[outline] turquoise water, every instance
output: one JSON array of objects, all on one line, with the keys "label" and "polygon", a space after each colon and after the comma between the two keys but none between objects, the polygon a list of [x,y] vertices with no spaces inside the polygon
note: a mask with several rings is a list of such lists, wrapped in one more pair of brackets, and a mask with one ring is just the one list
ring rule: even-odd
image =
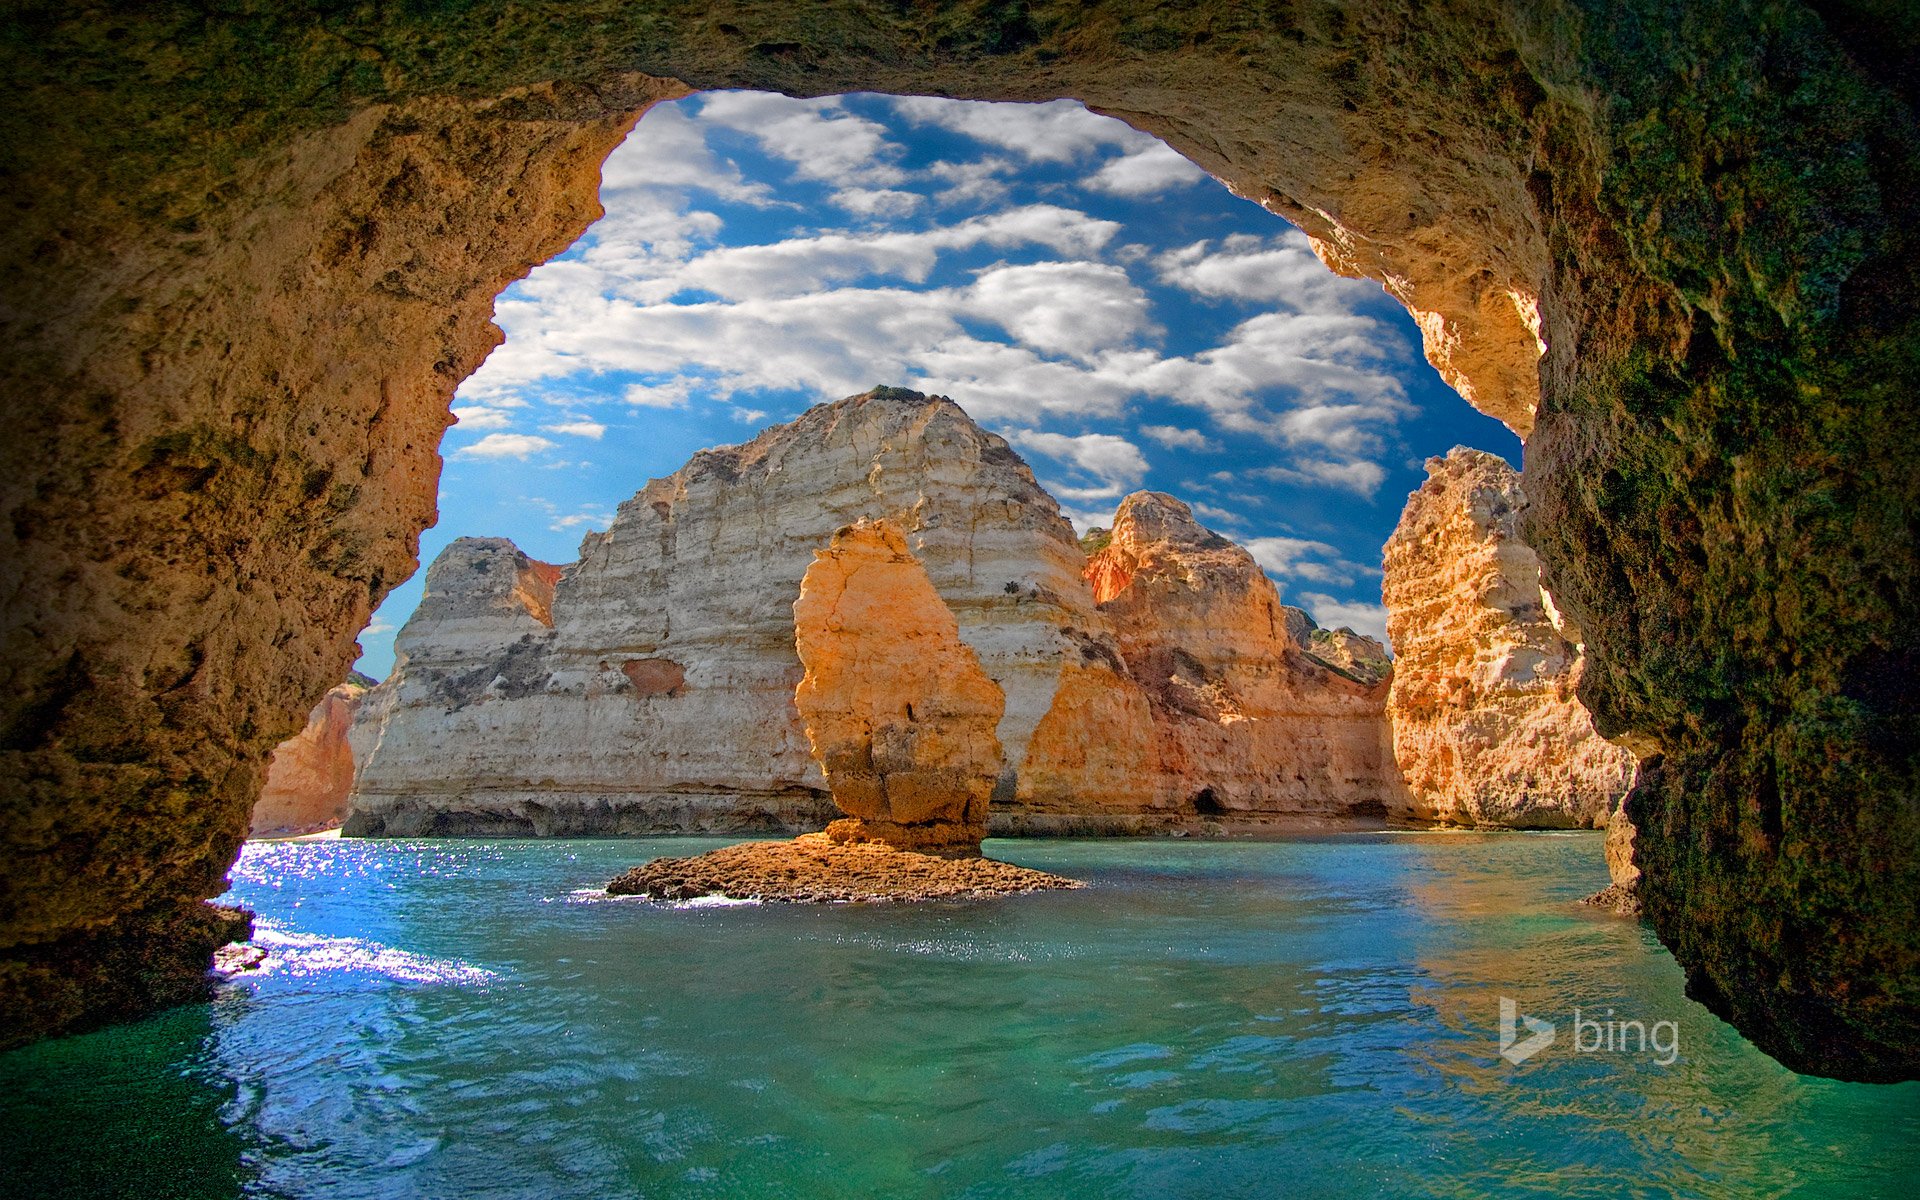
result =
[{"label": "turquoise water", "polygon": [[[1643,928],[1572,903],[1605,883],[1598,835],[1377,834],[1270,842],[989,842],[995,856],[1089,880],[1090,888],[976,905],[668,908],[584,892],[636,861],[718,842],[312,842],[250,845],[234,872],[232,898],[258,910],[269,966],[207,1006],[0,1057],[1,1195],[400,1197],[1066,1197],[1911,1195],[1920,1173],[1920,1085],[1869,1087],[1796,1077],[1683,996],[1678,968]],[[1574,1049],[1573,1007],[1585,1018],[1674,1022],[1678,1051]],[[1517,1066],[1498,1055],[1499,997],[1558,1026],[1555,1043]]]}]

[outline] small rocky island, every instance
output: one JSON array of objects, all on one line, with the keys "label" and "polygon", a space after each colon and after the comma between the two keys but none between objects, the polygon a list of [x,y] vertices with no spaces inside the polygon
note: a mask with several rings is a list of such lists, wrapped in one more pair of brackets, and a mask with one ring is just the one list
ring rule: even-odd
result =
[{"label": "small rocky island", "polygon": [[805,673],[793,697],[814,757],[822,769],[837,808],[848,814],[821,832],[782,842],[750,842],[691,858],[663,858],[626,872],[608,885],[608,893],[677,901],[702,896],[805,902],[970,898],[1080,886],[1074,881],[984,858],[979,851],[1003,752],[995,731],[1005,711],[1005,695],[960,636],[956,621],[897,526],[886,520],[863,520],[838,531],[804,574],[794,609],[796,647]]}]

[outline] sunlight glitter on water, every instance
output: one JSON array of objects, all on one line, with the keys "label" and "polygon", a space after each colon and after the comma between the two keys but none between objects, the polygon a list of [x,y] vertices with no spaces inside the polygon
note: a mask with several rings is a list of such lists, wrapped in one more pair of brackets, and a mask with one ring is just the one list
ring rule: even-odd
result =
[{"label": "sunlight glitter on water", "polygon": [[[977,903],[862,905],[656,904],[604,897],[603,882],[647,857],[708,849],[710,842],[337,842],[248,847],[228,898],[257,908],[270,968],[208,1007],[0,1057],[0,1114],[32,1153],[24,1194],[50,1194],[78,1162],[164,1196],[170,1171],[192,1182],[171,1194],[318,1197],[1112,1197],[1349,1196],[1879,1195],[1920,1173],[1920,1087],[1872,1088],[1793,1076],[1685,997],[1678,969],[1645,929],[1575,903],[1605,882],[1598,833],[1559,835],[1350,836],[1267,842],[989,842],[993,856],[1090,881],[1090,888]],[[1498,1054],[1499,998],[1559,1022],[1575,1007],[1678,1020],[1682,1051],[1674,1061],[1575,1052],[1568,1036],[1519,1066]]]}]

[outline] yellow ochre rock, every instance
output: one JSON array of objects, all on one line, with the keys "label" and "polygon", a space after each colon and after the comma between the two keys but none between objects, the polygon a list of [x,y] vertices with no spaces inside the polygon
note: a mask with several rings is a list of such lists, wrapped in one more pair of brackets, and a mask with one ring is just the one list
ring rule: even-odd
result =
[{"label": "yellow ochre rock", "polygon": [[854,820],[829,827],[837,841],[879,840],[903,848],[977,854],[986,826],[987,807],[1000,769],[1001,749],[995,730],[1006,706],[1003,694],[959,635],[957,623],[898,528],[886,520],[864,520],[840,530],[805,573],[794,608],[796,647],[805,673],[794,695],[813,754],[824,771],[834,802]]}]

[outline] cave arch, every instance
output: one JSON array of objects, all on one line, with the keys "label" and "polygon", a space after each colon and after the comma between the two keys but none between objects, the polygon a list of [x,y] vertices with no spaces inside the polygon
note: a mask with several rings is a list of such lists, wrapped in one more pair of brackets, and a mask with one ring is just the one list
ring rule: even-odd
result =
[{"label": "cave arch", "polygon": [[1915,433],[1920,145],[1907,76],[1916,35],[1853,3],[1686,12],[1642,0],[1410,11],[1385,1],[1186,9],[981,1],[925,8],[845,0],[794,10],[750,1],[682,10],[610,1],[562,9],[498,0],[470,9],[204,15],[122,2],[84,14],[26,5],[8,14],[8,221],[0,235],[11,430],[5,451],[6,677],[0,740],[10,783],[0,895],[0,992],[21,1037],[128,1014],[189,994],[216,929],[200,914],[241,841],[266,752],[346,668],[369,605],[409,571],[433,498],[448,396],[495,342],[488,306],[505,283],[568,245],[594,216],[598,163],[650,102],[702,88],[923,93],[1009,101],[1072,97],[1143,128],[1309,232],[1335,269],[1382,280],[1421,320],[1431,359],[1473,404],[1527,433],[1532,532],[1557,598],[1590,637],[1585,697],[1603,731],[1631,739],[1647,761],[1632,797],[1648,914],[1703,1000],[1790,1067],[1869,1080],[1920,1075],[1920,815],[1916,816]]}]

